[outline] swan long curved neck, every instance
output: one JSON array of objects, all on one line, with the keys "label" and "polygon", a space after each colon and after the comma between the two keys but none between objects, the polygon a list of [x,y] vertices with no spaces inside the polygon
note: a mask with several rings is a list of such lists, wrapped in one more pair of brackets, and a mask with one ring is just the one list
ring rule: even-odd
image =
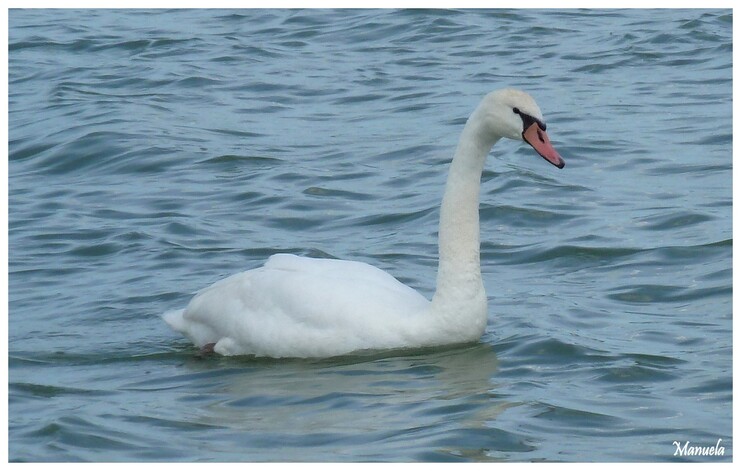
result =
[{"label": "swan long curved neck", "polygon": [[446,311],[455,306],[454,310],[464,307],[470,298],[477,298],[481,293],[485,299],[480,267],[479,193],[482,173],[487,155],[499,138],[486,130],[482,113],[479,108],[471,115],[464,128],[457,148],[451,164],[440,211],[439,242],[439,265],[437,279],[437,289],[432,300],[432,304],[442,305]]}]

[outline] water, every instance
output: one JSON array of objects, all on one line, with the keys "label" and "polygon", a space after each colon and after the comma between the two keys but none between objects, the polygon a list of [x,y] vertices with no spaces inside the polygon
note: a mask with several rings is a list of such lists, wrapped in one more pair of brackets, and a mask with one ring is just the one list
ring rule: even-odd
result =
[{"label": "water", "polygon": [[[9,459],[13,461],[671,461],[730,461],[732,456],[732,195],[732,14],[730,10],[486,11],[352,10],[138,11],[10,10],[9,21]],[[545,113],[550,137],[568,164],[561,172],[542,160],[526,145],[501,141],[489,159],[482,186],[482,269],[489,298],[489,326],[480,342],[469,346],[313,360],[202,357],[159,319],[164,311],[185,306],[193,292],[229,274],[259,265],[274,251],[354,259],[378,265],[428,296],[434,291],[438,208],[448,163],[465,119],[487,91],[511,85],[533,93]],[[724,456],[675,456],[674,440],[708,447],[721,438]]]}]

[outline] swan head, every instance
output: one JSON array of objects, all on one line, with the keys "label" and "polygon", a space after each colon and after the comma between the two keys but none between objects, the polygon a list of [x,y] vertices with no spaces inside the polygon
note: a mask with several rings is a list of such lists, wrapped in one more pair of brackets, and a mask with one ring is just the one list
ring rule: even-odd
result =
[{"label": "swan head", "polygon": [[540,109],[532,97],[527,93],[514,89],[503,89],[489,93],[483,100],[479,108],[483,114],[482,118],[486,129],[493,135],[527,142],[547,161],[559,168],[563,168],[565,163],[552,145],[546,133],[546,126]]}]

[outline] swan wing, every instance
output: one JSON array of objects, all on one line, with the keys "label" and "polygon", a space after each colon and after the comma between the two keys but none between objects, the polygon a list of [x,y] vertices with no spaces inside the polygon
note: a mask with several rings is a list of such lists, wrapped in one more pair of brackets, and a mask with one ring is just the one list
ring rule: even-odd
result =
[{"label": "swan wing", "polygon": [[165,320],[175,329],[190,337],[197,345],[216,344],[215,351],[224,354],[250,354],[278,357],[292,356],[299,357],[336,355],[366,348],[384,348],[404,345],[404,327],[428,309],[429,300],[384,271],[362,262],[301,257],[288,254],[278,254],[270,257],[264,266],[233,275],[199,292],[185,310],[165,314]]}]

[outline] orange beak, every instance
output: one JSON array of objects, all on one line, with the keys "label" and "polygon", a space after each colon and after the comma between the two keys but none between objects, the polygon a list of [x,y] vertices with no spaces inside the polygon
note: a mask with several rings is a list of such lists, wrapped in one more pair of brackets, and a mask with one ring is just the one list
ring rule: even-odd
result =
[{"label": "orange beak", "polygon": [[522,134],[523,139],[528,143],[545,159],[552,164],[561,169],[565,166],[565,162],[553,147],[545,131],[541,129],[537,123],[532,123]]}]

